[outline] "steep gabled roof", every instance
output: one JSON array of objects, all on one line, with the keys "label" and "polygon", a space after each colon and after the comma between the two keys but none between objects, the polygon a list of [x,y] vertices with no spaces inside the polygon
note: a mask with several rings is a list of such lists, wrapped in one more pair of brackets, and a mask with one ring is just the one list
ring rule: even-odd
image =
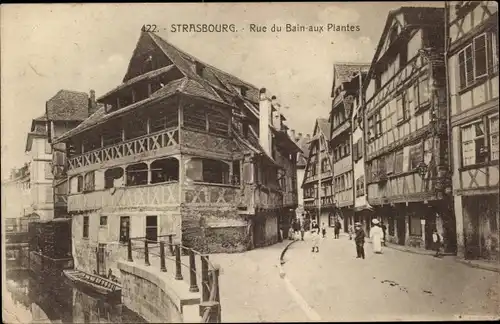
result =
[{"label": "steep gabled roof", "polygon": [[324,118],[318,118],[317,121],[316,121],[319,128],[319,129],[327,141],[330,139],[330,124],[328,119]]},{"label": "steep gabled roof", "polygon": [[298,155],[297,164],[298,167],[305,167],[307,163],[307,160],[309,155],[310,145],[309,141],[304,137],[300,137],[296,142],[297,145],[301,150]]},{"label": "steep gabled roof", "polygon": [[60,121],[82,121],[88,118],[89,98],[88,93],[68,90],[60,90],[50,99],[46,103],[46,115],[49,120]]},{"label": "steep gabled roof", "polygon": [[370,63],[360,63],[349,62],[345,63],[335,63],[333,67],[333,80],[332,84],[331,97],[334,98],[335,96],[335,91],[342,83],[346,83],[357,77],[360,72],[364,75],[367,74],[370,67]]}]

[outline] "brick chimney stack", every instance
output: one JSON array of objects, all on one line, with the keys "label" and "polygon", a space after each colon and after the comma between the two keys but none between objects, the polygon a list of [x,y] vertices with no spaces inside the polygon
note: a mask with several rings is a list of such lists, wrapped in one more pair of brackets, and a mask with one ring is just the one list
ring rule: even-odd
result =
[{"label": "brick chimney stack", "polygon": [[89,106],[88,108],[89,116],[96,112],[97,110],[97,105],[95,96],[95,92],[93,89],[91,90],[90,91]]}]

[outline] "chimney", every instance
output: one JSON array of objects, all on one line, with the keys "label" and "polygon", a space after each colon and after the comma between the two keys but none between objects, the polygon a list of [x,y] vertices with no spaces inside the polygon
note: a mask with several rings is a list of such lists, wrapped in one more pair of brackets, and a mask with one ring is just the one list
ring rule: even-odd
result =
[{"label": "chimney", "polygon": [[280,115],[281,106],[278,102],[276,96],[273,96],[272,99],[272,105],[275,110],[272,115],[272,124],[276,130],[280,131],[281,129],[281,113]]},{"label": "chimney", "polygon": [[88,110],[89,116],[96,112],[97,110],[97,105],[95,96],[95,92],[93,89],[91,90],[90,91],[89,105]]},{"label": "chimney", "polygon": [[260,144],[268,155],[271,156],[271,135],[269,127],[271,115],[272,106],[271,101],[268,97],[266,93],[266,88],[260,89],[259,104],[259,142]]}]

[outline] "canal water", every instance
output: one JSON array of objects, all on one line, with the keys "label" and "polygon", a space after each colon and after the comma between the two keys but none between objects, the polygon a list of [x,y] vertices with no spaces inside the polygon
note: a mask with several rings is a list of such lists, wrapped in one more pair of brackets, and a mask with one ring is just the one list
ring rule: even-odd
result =
[{"label": "canal water", "polygon": [[27,270],[13,270],[7,271],[4,293],[2,297],[2,313],[4,323],[133,323],[147,323],[144,319],[118,302],[110,302],[99,296],[91,296],[74,287],[62,276],[42,278],[37,278]]}]

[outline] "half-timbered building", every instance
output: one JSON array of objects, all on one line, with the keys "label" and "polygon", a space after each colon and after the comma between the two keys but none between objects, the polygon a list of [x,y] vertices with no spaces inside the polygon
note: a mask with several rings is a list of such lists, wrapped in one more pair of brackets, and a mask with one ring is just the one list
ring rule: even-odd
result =
[{"label": "half-timbered building", "polygon": [[447,251],[453,252],[456,237],[451,190],[451,175],[449,167],[447,119],[447,101],[445,81],[444,48],[444,8],[425,8],[403,7],[389,13],[365,83],[366,99],[363,112],[365,119],[364,135],[366,139],[366,175],[368,203],[376,208],[376,216],[382,218],[393,235],[388,235],[388,240],[403,245],[409,245],[419,248],[432,248],[432,232],[435,227],[443,238]]},{"label": "half-timbered building", "polygon": [[67,172],[66,149],[64,143],[52,144],[53,140],[59,136],[77,126],[97,110],[97,105],[95,99],[95,90],[90,90],[90,98],[87,93],[67,90],[60,90],[46,102],[46,108],[48,140],[52,145],[52,156],[51,169],[53,181],[54,218],[61,218],[68,217],[67,208],[68,182]]},{"label": "half-timbered building", "polygon": [[330,131],[330,126],[327,118],[318,118],[315,123],[312,139],[308,137],[309,141],[309,149],[308,158],[306,166],[303,184],[304,204],[304,208],[310,217],[318,221],[320,225],[324,223],[326,225],[333,226],[334,222],[331,221],[330,217],[333,213],[332,170],[331,156],[328,144]]},{"label": "half-timbered building", "polygon": [[294,139],[297,145],[301,150],[297,155],[297,161],[296,165],[297,171],[297,188],[298,202],[298,206],[296,210],[296,215],[298,219],[302,221],[304,218],[304,198],[302,184],[304,180],[305,172],[309,152],[310,138],[309,134],[309,139],[301,133],[296,134],[292,129],[290,135],[292,139]]},{"label": "half-timbered building", "polygon": [[499,85],[498,66],[498,4],[491,1],[451,1],[446,5],[447,37],[447,56],[451,117],[453,144],[451,150],[453,154],[453,184],[458,250],[458,255],[470,259],[500,260],[499,229],[499,155],[498,132],[499,118],[498,111]]},{"label": "half-timbered building", "polygon": [[333,190],[335,209],[334,217],[338,217],[343,223],[343,230],[347,231],[349,224],[354,224],[354,186],[352,144],[352,123],[351,119],[354,106],[360,102],[361,85],[362,80],[368,71],[368,64],[344,63],[335,63],[333,71],[333,79],[331,96],[332,100],[332,106],[329,119],[330,127],[330,139],[331,157],[333,165]]},{"label": "half-timbered building", "polygon": [[296,181],[296,154],[300,150],[286,132],[285,120],[275,97],[271,97],[267,92],[201,61],[171,44],[155,34],[142,32],[132,56],[123,83],[96,100],[104,106],[79,125],[56,139],[56,143],[65,143],[67,149],[69,186],[68,209],[73,221],[73,252],[76,267],[87,271],[115,269],[115,259],[126,256],[126,243],[130,237],[144,237],[155,242],[159,236],[174,234],[174,241],[207,252],[235,252],[275,243],[279,240],[280,226],[288,224],[297,206]]}]

